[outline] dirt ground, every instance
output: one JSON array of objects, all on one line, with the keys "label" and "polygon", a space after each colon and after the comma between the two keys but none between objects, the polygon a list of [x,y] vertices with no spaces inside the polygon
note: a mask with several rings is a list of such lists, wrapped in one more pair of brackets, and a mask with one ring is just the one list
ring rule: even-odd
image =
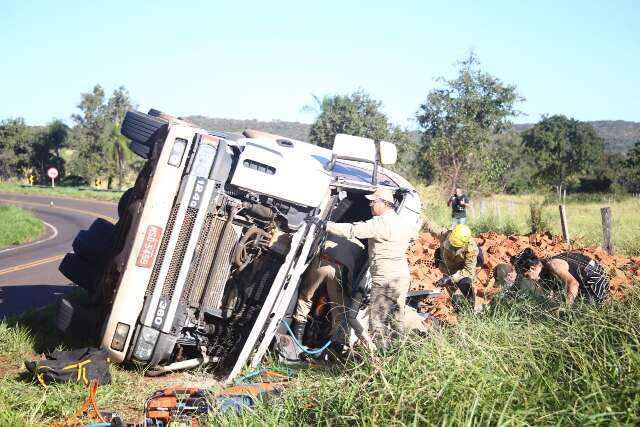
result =
[{"label": "dirt ground", "polygon": [[[601,247],[595,246],[576,248],[562,241],[561,237],[545,233],[526,236],[512,235],[508,236],[490,232],[480,234],[476,241],[484,253],[485,263],[478,271],[474,285],[476,289],[476,304],[486,304],[498,290],[494,285],[493,268],[500,263],[509,263],[510,257],[530,246],[539,257],[548,257],[566,251],[578,251],[600,262],[609,274],[610,278],[609,288],[610,298],[617,299],[622,298],[634,279],[640,282],[640,257],[610,256]],[[429,233],[422,233],[410,248],[408,257],[411,271],[412,289],[433,289],[435,283],[444,275],[435,264],[434,252],[440,245],[439,240]],[[444,292],[442,296],[428,300],[430,307],[427,311],[439,318],[455,322],[450,305],[450,296]]]}]

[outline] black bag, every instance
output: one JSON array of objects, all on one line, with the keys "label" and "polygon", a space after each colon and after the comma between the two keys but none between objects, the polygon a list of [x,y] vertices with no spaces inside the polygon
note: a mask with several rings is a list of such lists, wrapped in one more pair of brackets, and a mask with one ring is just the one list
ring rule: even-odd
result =
[{"label": "black bag", "polygon": [[94,379],[101,385],[111,383],[111,378],[108,366],[108,355],[107,350],[89,347],[67,351],[56,351],[45,354],[47,360],[29,361],[25,361],[25,365],[28,371],[31,372],[40,383],[45,386],[51,383],[72,382],[88,384]]}]

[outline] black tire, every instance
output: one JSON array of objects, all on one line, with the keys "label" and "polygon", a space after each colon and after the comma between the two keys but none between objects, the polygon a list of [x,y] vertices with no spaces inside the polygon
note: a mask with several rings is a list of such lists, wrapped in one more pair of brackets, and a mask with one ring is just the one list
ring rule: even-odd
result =
[{"label": "black tire", "polygon": [[86,260],[77,254],[67,253],[60,264],[58,268],[61,273],[70,280],[90,293],[94,293],[97,283],[97,268],[93,266]]},{"label": "black tire", "polygon": [[[102,218],[97,218],[91,225],[88,230],[89,232],[105,236],[115,236],[115,225],[108,221]],[[112,240],[112,238],[109,239]]]},{"label": "black tire", "polygon": [[126,114],[122,124],[121,133],[128,138],[136,142],[146,145],[150,145],[151,143],[153,134],[168,123],[166,122],[168,121],[136,111],[129,111]]},{"label": "black tire", "polygon": [[152,108],[150,108],[147,114],[150,116],[156,117],[160,117],[164,114],[162,111]]},{"label": "black tire", "polygon": [[126,215],[125,214],[131,200],[132,195],[133,191],[133,188],[129,188],[129,189],[125,191],[119,200],[117,209],[119,217],[120,218],[121,218]]},{"label": "black tire", "polygon": [[115,226],[102,218],[98,218],[92,224],[87,231],[83,230],[78,233],[72,244],[74,252],[90,262],[93,266],[101,267],[109,255],[112,247],[115,236]]},{"label": "black tire", "polygon": [[146,160],[150,157],[151,149],[147,146],[137,142],[132,142],[129,147],[136,154]]}]

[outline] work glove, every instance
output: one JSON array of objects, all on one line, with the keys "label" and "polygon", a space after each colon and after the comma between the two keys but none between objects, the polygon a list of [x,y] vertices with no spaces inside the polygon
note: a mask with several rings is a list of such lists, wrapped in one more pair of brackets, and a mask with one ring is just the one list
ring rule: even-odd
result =
[{"label": "work glove", "polygon": [[436,287],[445,288],[450,287],[454,285],[453,281],[450,276],[445,276],[438,280],[435,285]]}]

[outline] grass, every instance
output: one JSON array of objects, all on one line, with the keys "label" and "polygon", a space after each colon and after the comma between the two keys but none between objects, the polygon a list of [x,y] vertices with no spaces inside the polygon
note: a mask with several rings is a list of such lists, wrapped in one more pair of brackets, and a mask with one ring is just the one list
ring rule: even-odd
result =
[{"label": "grass", "polygon": [[245,413],[241,418],[218,417],[213,421],[225,425],[358,425],[363,426],[386,425],[506,425],[639,425],[640,417],[640,296],[637,292],[626,302],[611,303],[601,307],[578,307],[556,313],[549,313],[527,305],[496,309],[481,316],[465,316],[457,326],[433,332],[426,338],[411,337],[392,351],[377,358],[366,357],[361,361],[348,361],[344,366],[332,371],[310,370],[299,372],[292,388],[280,398]]},{"label": "grass", "polygon": [[[590,197],[580,196],[567,197],[566,212],[570,237],[577,246],[601,245],[603,241],[600,208],[611,207],[612,217],[613,243],[617,254],[632,256],[640,256],[640,228],[638,224],[640,217],[640,198],[615,198],[611,196],[599,196],[591,195]],[[561,235],[561,229],[558,203],[552,201],[551,197],[545,197],[541,195],[496,195],[491,197],[481,198],[471,197],[472,207],[468,209],[468,219],[470,227],[477,233],[491,230],[505,234],[527,234],[531,229],[531,216],[530,205],[544,203],[542,210],[542,218],[552,233]],[[424,213],[426,217],[442,225],[451,225],[450,209],[446,205],[446,198],[433,187],[418,186],[425,208]]]},{"label": "grass", "polygon": [[0,192],[9,192],[25,194],[43,194],[61,196],[83,198],[114,202],[118,201],[123,192],[118,190],[101,190],[90,187],[54,187],[37,185],[31,186],[4,182],[0,182]]},{"label": "grass", "polygon": [[[361,354],[333,367],[297,370],[289,389],[282,396],[273,398],[239,416],[212,413],[209,425],[277,425],[288,426],[311,425],[469,425],[608,425],[639,425],[640,418],[640,284],[635,283],[626,301],[611,302],[599,307],[578,306],[551,312],[523,303],[497,306],[481,315],[462,315],[458,325],[430,332],[426,337],[409,336],[400,344],[386,353],[375,356]],[[48,349],[75,347],[73,339],[52,333],[53,307],[27,313],[16,319],[0,322],[0,426],[45,426],[69,416],[87,397],[87,388],[81,385],[59,384],[45,389],[25,374],[22,362]],[[119,411],[127,421],[139,420],[144,401],[153,391],[171,384],[168,378],[148,379],[138,371],[111,366],[113,384],[99,387],[97,398],[100,408]],[[265,367],[284,369],[277,362],[267,360]]]},{"label": "grass", "polygon": [[0,206],[0,248],[7,246],[21,244],[34,240],[44,232],[44,226],[42,222],[26,211],[14,206]]}]

